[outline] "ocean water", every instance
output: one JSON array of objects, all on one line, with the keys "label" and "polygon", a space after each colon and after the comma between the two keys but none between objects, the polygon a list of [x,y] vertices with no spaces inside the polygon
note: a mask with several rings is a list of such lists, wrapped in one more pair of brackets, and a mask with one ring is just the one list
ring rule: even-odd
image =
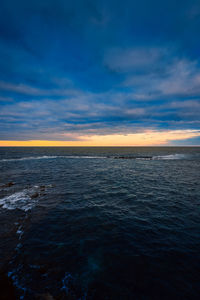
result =
[{"label": "ocean water", "polygon": [[77,148],[0,148],[0,299],[75,299],[79,300],[118,299],[199,299],[200,291],[200,147],[194,147],[121,147]]}]

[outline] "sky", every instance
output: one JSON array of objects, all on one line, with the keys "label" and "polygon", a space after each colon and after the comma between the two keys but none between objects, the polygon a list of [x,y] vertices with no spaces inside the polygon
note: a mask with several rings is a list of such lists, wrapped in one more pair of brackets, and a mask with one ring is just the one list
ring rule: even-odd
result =
[{"label": "sky", "polygon": [[170,0],[166,1],[154,0],[72,0],[1,0],[0,19],[0,146],[137,146],[200,145],[200,0]]}]

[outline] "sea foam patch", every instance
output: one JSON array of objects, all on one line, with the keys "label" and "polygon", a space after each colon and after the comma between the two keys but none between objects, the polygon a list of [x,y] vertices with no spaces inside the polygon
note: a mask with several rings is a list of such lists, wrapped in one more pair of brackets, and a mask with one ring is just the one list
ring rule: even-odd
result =
[{"label": "sea foam patch", "polygon": [[157,160],[176,160],[181,159],[185,159],[188,157],[184,154],[172,154],[168,155],[154,156],[153,157],[152,159]]},{"label": "sea foam patch", "polygon": [[59,156],[35,156],[31,157],[26,157],[16,158],[2,159],[1,162],[8,162],[19,161],[34,160],[49,159],[54,159],[58,157]]},{"label": "sea foam patch", "polygon": [[64,156],[39,156],[27,157],[15,158],[1,159],[0,162],[9,162],[22,161],[35,160],[52,159],[62,158],[69,159],[99,159],[106,158],[108,157],[98,156],[83,156],[71,155],[68,155]]},{"label": "sea foam patch", "polygon": [[26,189],[22,191],[20,191],[0,199],[0,204],[2,208],[10,210],[19,209],[25,211],[31,210],[36,204],[38,201],[38,200],[35,196],[37,192],[37,189],[35,188],[31,188],[33,189]]}]

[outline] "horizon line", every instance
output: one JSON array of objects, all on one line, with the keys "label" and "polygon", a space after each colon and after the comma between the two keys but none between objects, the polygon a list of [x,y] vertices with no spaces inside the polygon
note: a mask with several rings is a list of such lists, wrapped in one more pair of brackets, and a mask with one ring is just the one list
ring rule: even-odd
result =
[{"label": "horizon line", "polygon": [[44,146],[38,146],[34,145],[28,146],[15,145],[15,146],[0,145],[0,148],[34,148],[32,147],[37,148],[126,148],[128,147],[133,148],[137,148],[141,147],[145,148],[156,147],[160,147],[165,148],[174,147],[178,148],[176,147],[200,147],[200,145],[134,145],[136,146],[132,145],[122,145],[112,146],[104,145],[106,146],[101,145],[97,146],[98,145],[91,146],[93,145],[85,146],[75,146],[71,145],[67,146],[48,146],[42,145]]}]

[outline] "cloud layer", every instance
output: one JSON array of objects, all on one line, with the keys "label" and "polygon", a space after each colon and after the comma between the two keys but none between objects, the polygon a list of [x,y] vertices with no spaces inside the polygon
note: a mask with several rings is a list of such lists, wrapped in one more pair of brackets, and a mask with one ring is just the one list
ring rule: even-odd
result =
[{"label": "cloud layer", "polygon": [[[106,141],[108,137],[115,144],[120,140],[122,144],[129,141],[124,136],[136,139],[138,134],[150,139],[149,132],[153,134],[155,144],[180,144],[179,131],[184,144],[199,144],[200,126],[200,63],[199,54],[200,44],[199,37],[200,31],[198,1],[188,1],[160,3],[160,1],[125,1],[122,6],[121,1],[75,1],[71,3],[61,0],[49,2],[33,1],[3,1],[0,18],[1,22],[0,51],[0,140],[11,140],[15,141],[40,140],[79,142],[88,141]],[[160,132],[160,140],[156,137]]]}]

